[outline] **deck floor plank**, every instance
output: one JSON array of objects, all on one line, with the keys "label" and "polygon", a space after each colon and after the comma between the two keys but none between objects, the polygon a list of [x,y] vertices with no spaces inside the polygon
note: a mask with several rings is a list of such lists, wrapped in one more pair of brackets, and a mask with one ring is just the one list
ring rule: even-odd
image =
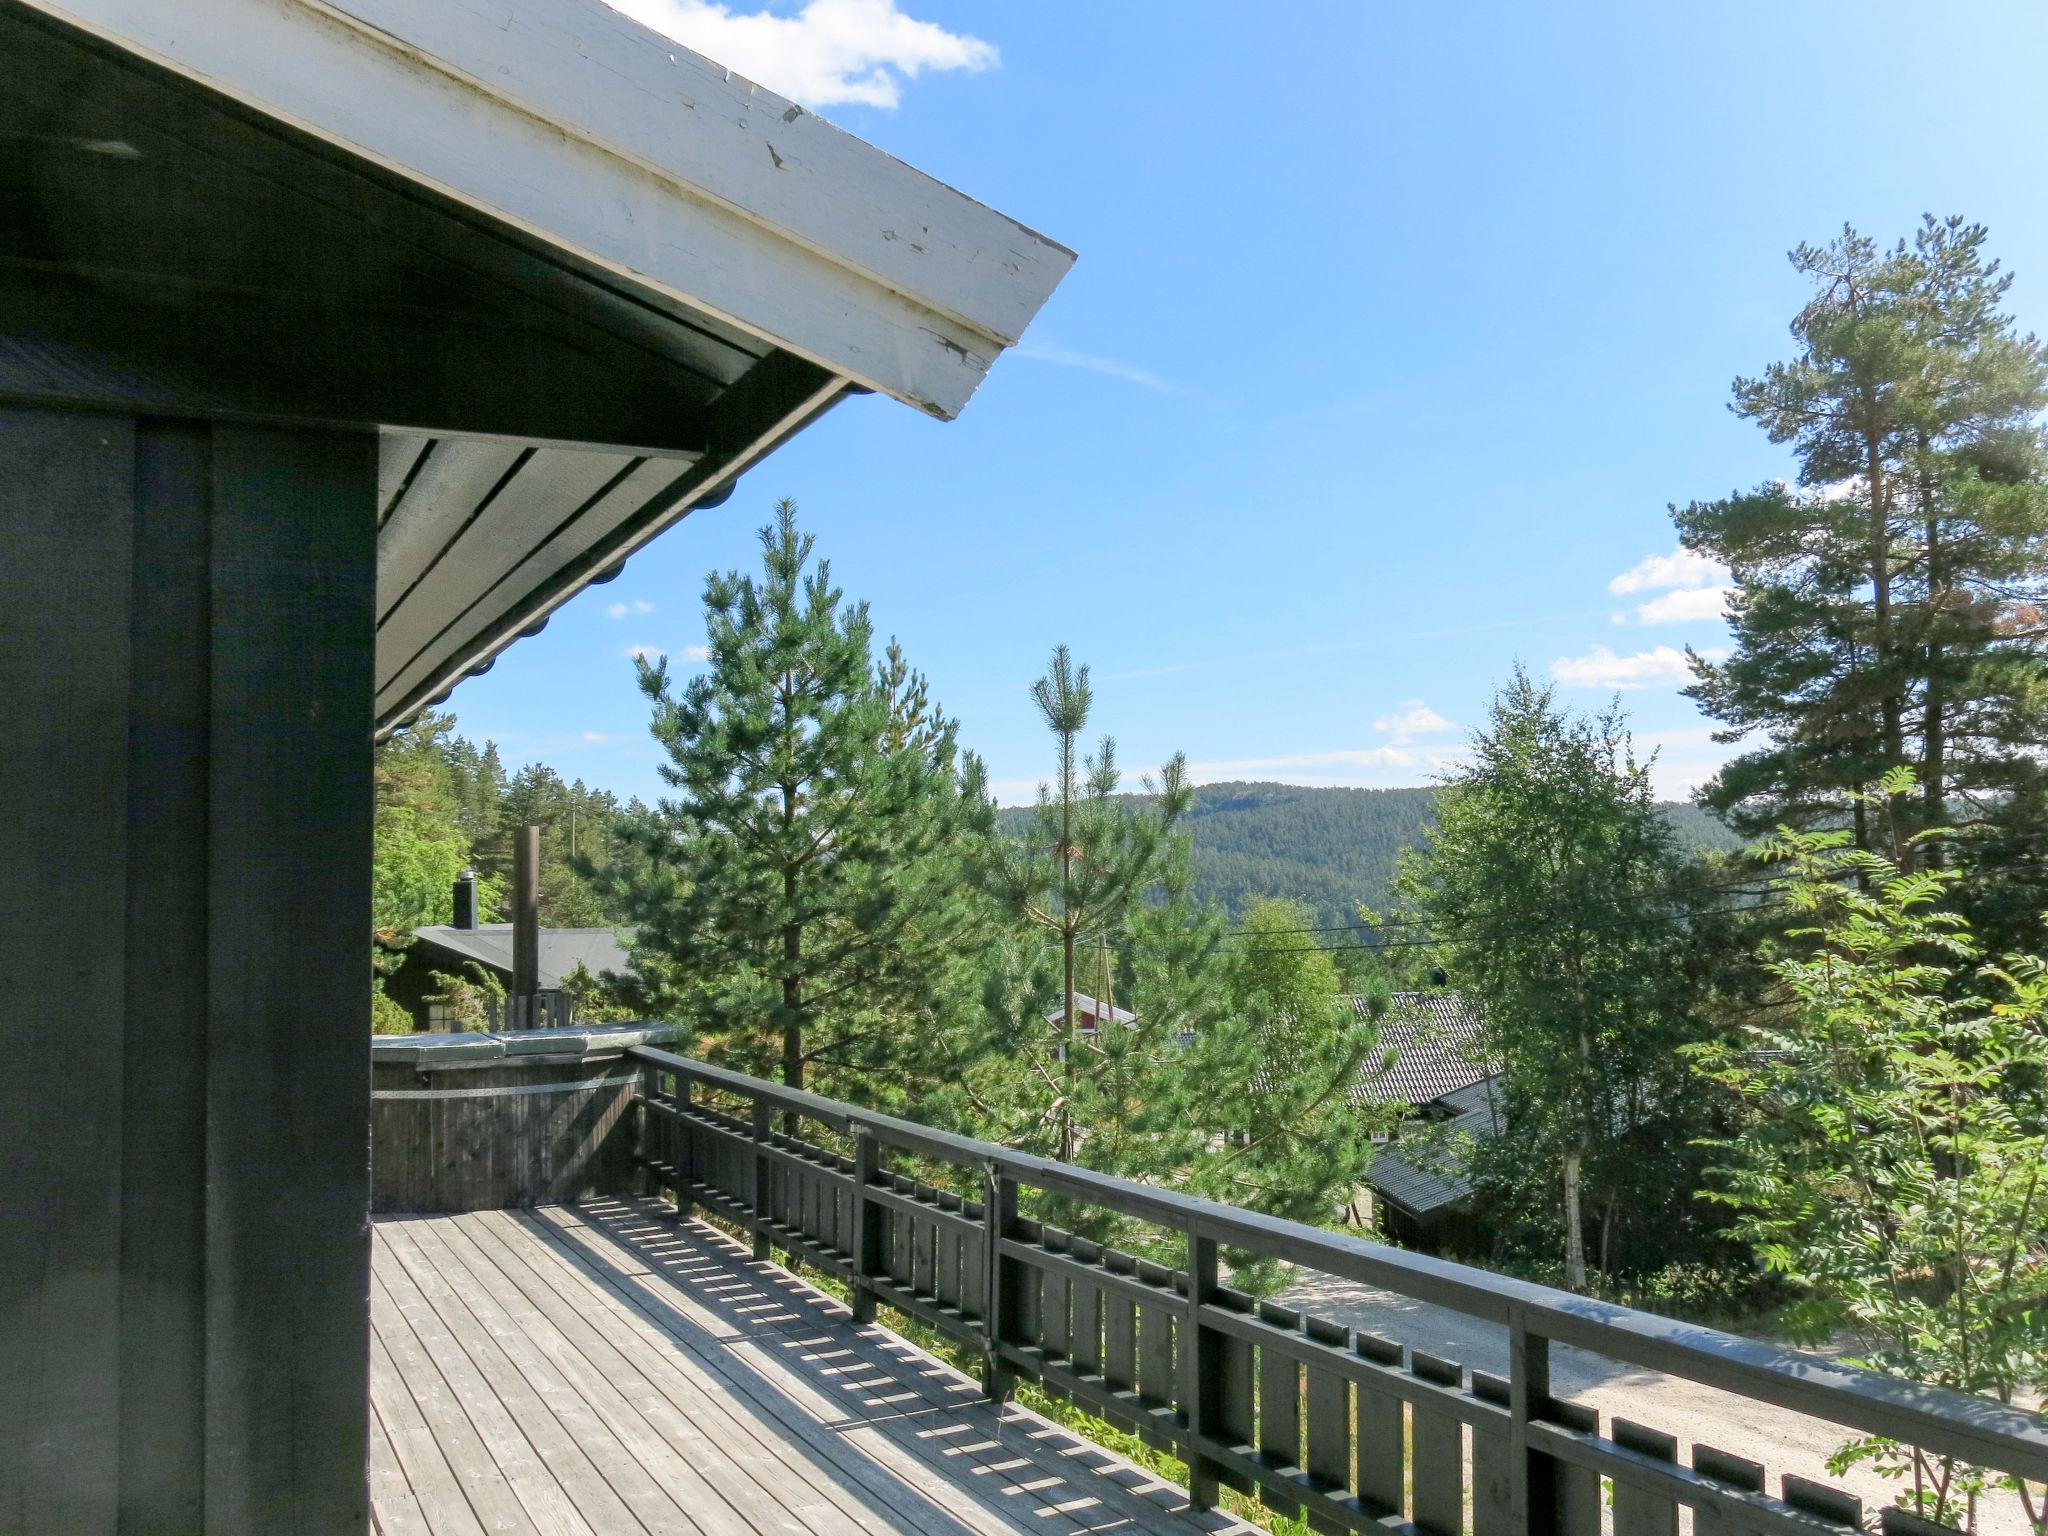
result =
[{"label": "deck floor plank", "polygon": [[433,1536],[432,1530],[398,1460],[378,1413],[373,1410],[370,1422],[369,1482],[371,1494],[375,1536]]},{"label": "deck floor plank", "polygon": [[[806,1422],[755,1410],[753,1397],[709,1367],[688,1342],[658,1334],[621,1299],[592,1285],[591,1278],[554,1259],[514,1233],[510,1243],[488,1230],[469,1234],[526,1274],[549,1318],[585,1345],[587,1355],[603,1362],[617,1383],[638,1399],[651,1422],[677,1425],[678,1440],[708,1440],[731,1453],[750,1473],[775,1490],[807,1531],[822,1526],[888,1536],[903,1530],[948,1536],[956,1527],[928,1521],[891,1480],[857,1461],[852,1479],[836,1475],[830,1459],[791,1447],[792,1437],[815,1452],[830,1449],[830,1440],[805,1436]],[[884,1514],[840,1484],[855,1480],[871,1495],[892,1501]]]},{"label": "deck floor plank", "polygon": [[658,1322],[683,1314],[694,1328],[733,1335],[733,1353],[749,1352],[760,1368],[796,1392],[829,1386],[835,1394],[813,1399],[821,1422],[866,1420],[936,1467],[940,1486],[1002,1487],[999,1530],[1064,1531],[1248,1531],[1243,1523],[1190,1511],[1184,1491],[1014,1405],[999,1409],[982,1398],[978,1384],[881,1326],[855,1324],[846,1308],[778,1266],[753,1262],[743,1245],[698,1222],[679,1227],[651,1202],[603,1201],[572,1211],[551,1207],[527,1213],[491,1213],[478,1219],[519,1222],[557,1237],[597,1266],[596,1274],[645,1271],[636,1292]]},{"label": "deck floor plank", "polygon": [[488,1531],[530,1536],[1025,1536],[1114,1531],[1135,1536],[1257,1532],[1223,1514],[1193,1512],[1183,1491],[1020,1408],[988,1404],[970,1379],[878,1326],[855,1324],[844,1306],[702,1223],[667,1220],[654,1202],[604,1201],[581,1207],[378,1220],[373,1293],[371,1486],[377,1530],[385,1536],[470,1536]]},{"label": "deck floor plank", "polygon": [[378,1247],[376,1269],[379,1282],[469,1412],[499,1468],[544,1536],[637,1536],[645,1530],[616,1499],[576,1443],[529,1390],[464,1301],[428,1263],[411,1261],[414,1253],[395,1236]]},{"label": "deck floor plank", "polygon": [[593,1361],[546,1306],[547,1298],[531,1295],[459,1221],[435,1231],[426,1239],[439,1247],[446,1263],[461,1266],[473,1285],[524,1324],[541,1350],[652,1480],[673,1492],[677,1501],[712,1536],[803,1536],[809,1528],[782,1504],[778,1480],[763,1476],[734,1454],[735,1445],[705,1435],[681,1415],[645,1414],[602,1361]]},{"label": "deck floor plank", "polygon": [[483,1528],[439,1446],[434,1432],[408,1386],[401,1380],[384,1341],[384,1320],[372,1295],[373,1321],[371,1344],[371,1385],[373,1413],[386,1431],[390,1449],[409,1492],[433,1536],[482,1536]]},{"label": "deck floor plank", "polygon": [[[712,1359],[721,1391],[759,1403],[787,1433],[831,1456],[846,1457],[846,1447],[863,1451],[853,1462],[866,1473],[866,1484],[885,1490],[893,1523],[884,1528],[928,1532],[928,1536],[1000,1536],[1019,1529],[997,1511],[965,1496],[958,1472],[944,1478],[908,1456],[877,1427],[849,1417],[843,1407],[811,1383],[787,1378],[748,1351],[748,1342],[728,1327],[704,1327],[682,1314],[675,1286],[639,1262],[612,1269],[616,1249],[594,1253],[564,1246],[553,1253],[553,1264],[574,1284],[601,1284],[614,1294],[614,1304],[659,1348],[688,1350],[695,1339],[717,1340],[717,1358]],[[543,1252],[556,1242],[543,1231]]]}]

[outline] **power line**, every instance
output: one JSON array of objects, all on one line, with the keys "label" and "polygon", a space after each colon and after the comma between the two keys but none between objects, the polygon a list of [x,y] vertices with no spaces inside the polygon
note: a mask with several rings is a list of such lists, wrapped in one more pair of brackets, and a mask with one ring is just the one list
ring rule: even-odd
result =
[{"label": "power line", "polygon": [[[1494,938],[1536,937],[1555,932],[1586,932],[1618,927],[1651,926],[1684,921],[1703,916],[1715,915],[1720,909],[1697,909],[1692,911],[1641,918],[1622,919],[1599,923],[1558,923],[1504,932]],[[1379,943],[1361,943],[1337,945],[1313,945],[1262,950],[1266,954],[1311,953],[1334,953],[1391,949],[1439,947],[1446,944],[1467,941],[1470,931],[1460,934],[1441,935],[1428,938],[1391,940]],[[1778,906],[1782,902],[1766,899],[1758,906]]]},{"label": "power line", "polygon": [[[1411,929],[1425,926],[1421,920],[1390,920],[1374,923],[1363,922],[1282,929],[1261,929],[1237,928],[1229,930],[1226,936],[1233,938],[1270,936],[1285,937],[1323,933],[1366,930],[1375,932],[1388,929]],[[1770,880],[1768,876],[1760,875],[1721,885],[1697,886],[1675,894],[1692,896],[1738,892],[1760,896],[1768,894],[1768,887],[1756,890],[1759,880]],[[1617,905],[1637,899],[1650,900],[1655,899],[1621,896],[1597,899],[1604,905]]]}]

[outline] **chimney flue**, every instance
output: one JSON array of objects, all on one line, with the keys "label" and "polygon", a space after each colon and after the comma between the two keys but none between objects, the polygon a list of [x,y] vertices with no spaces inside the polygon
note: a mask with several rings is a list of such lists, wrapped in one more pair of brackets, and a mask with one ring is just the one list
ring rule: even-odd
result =
[{"label": "chimney flue", "polygon": [[465,868],[453,884],[452,903],[452,927],[458,930],[476,930],[480,918],[477,911],[477,877],[473,868]]},{"label": "chimney flue", "polygon": [[539,989],[538,942],[539,826],[518,828],[513,837],[514,860],[512,901],[513,965],[510,998],[513,1027],[534,1028],[535,999]]}]

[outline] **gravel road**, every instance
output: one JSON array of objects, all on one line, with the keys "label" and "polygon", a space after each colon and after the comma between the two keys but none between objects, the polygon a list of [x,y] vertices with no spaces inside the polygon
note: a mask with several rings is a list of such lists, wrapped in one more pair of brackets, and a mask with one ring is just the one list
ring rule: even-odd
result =
[{"label": "gravel road", "polygon": [[[1897,1485],[1860,1467],[1837,1479],[1825,1471],[1826,1457],[1850,1435],[1839,1427],[1697,1384],[1615,1363],[1562,1345],[1552,1351],[1553,1392],[1677,1436],[1680,1459],[1689,1459],[1691,1444],[1704,1443],[1763,1464],[1771,1474],[1770,1492],[1777,1492],[1777,1476],[1788,1471],[1849,1489],[1863,1498],[1867,1512],[1893,1500]],[[1503,1376],[1508,1372],[1506,1330],[1445,1308],[1367,1286],[1318,1275],[1296,1284],[1278,1299],[1311,1314],[1386,1337],[1437,1356]],[[2017,1497],[2002,1494],[1979,1510],[1978,1536],[2029,1536]]]}]

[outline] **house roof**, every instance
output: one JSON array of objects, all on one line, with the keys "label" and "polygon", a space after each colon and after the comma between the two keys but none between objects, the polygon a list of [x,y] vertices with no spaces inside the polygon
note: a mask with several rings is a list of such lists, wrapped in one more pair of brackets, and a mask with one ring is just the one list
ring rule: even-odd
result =
[{"label": "house roof", "polygon": [[[1135,1023],[1137,1016],[1133,1012],[1111,1005],[1107,1009],[1092,996],[1077,991],[1073,997],[1077,1015],[1084,1014],[1099,1020],[1107,1018],[1113,1022],[1126,1024]],[[1059,1023],[1063,1014],[1063,1003],[1046,1015],[1048,1022]]]},{"label": "house roof", "polygon": [[1494,1077],[1489,1076],[1444,1095],[1443,1104],[1454,1111],[1452,1117],[1420,1133],[1414,1145],[1403,1151],[1399,1145],[1377,1152],[1368,1167],[1365,1180],[1379,1195],[1414,1216],[1425,1216],[1444,1209],[1469,1196],[1472,1188],[1468,1173],[1471,1142],[1497,1132],[1500,1121]]},{"label": "house roof", "polygon": [[[1398,1103],[1421,1107],[1443,1099],[1498,1072],[1498,1064],[1476,1059],[1480,1019],[1454,991],[1394,992],[1380,1021],[1380,1053],[1375,1055],[1351,1093],[1353,1104]],[[1354,996],[1352,1005],[1363,1017],[1370,1012],[1370,999]],[[1382,1065],[1386,1049],[1394,1051],[1393,1062]]]},{"label": "house roof", "polygon": [[[566,976],[581,964],[596,978],[608,971],[629,974],[632,968],[628,951],[617,930],[606,928],[543,928],[539,930],[539,985],[546,990],[560,989]],[[510,976],[513,965],[513,926],[509,924],[484,924],[470,930],[435,924],[415,929],[416,940],[460,962],[473,961]]]},{"label": "house roof", "polygon": [[0,353],[0,380],[31,399],[127,399],[149,413],[372,428],[379,439],[376,728],[386,732],[427,707],[695,507],[717,505],[741,474],[846,395],[877,392],[950,419],[1073,263],[1065,248],[593,0],[178,0],[29,0],[0,10],[0,138],[24,165],[0,190],[35,236],[9,304],[33,346]]}]

